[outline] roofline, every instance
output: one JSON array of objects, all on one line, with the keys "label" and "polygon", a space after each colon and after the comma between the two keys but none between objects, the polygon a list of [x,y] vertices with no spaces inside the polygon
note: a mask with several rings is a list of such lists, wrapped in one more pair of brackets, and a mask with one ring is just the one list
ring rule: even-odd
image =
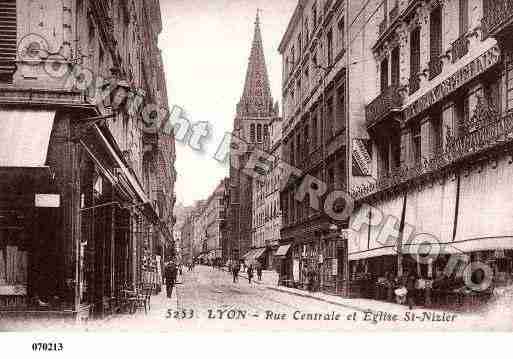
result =
[{"label": "roofline", "polygon": [[306,0],[299,0],[297,5],[291,18],[289,22],[286,30],[279,45],[278,50],[282,55],[283,53],[286,45],[290,39],[292,34],[292,31],[297,24],[297,23],[299,16],[303,9],[306,2]]}]

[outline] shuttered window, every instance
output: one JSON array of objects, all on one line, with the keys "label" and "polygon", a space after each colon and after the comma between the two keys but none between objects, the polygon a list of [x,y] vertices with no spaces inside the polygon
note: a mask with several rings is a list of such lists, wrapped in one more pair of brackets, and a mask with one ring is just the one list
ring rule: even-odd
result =
[{"label": "shuttered window", "polygon": [[459,35],[460,37],[465,34],[468,30],[469,24],[469,7],[468,0],[459,0]]},{"label": "shuttered window", "polygon": [[392,50],[391,57],[391,84],[395,86],[399,85],[400,69],[400,60],[399,47],[397,46]]},{"label": "shuttered window", "polygon": [[15,65],[17,40],[16,9],[16,0],[0,0],[0,82],[12,83],[12,76],[16,69]]}]

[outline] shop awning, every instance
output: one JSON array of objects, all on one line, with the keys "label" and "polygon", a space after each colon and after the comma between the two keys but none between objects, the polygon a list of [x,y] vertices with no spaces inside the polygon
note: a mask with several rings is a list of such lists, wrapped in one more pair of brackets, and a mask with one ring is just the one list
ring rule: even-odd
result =
[{"label": "shop awning", "polygon": [[266,250],[265,246],[264,248],[260,248],[256,249],[255,250],[253,254],[253,258],[256,259],[257,259],[261,258],[264,254]]},{"label": "shop awning", "polygon": [[250,258],[253,252],[254,252],[253,248],[252,250],[250,250],[243,255],[242,258],[243,259],[245,260]]},{"label": "shop awning", "polygon": [[5,110],[0,110],[0,149],[0,167],[44,167],[46,161],[48,148],[55,115],[55,111],[39,110]]},{"label": "shop awning", "polygon": [[286,256],[291,246],[291,244],[285,244],[287,245],[282,245],[279,247],[278,248],[275,254],[275,256]]},{"label": "shop awning", "polygon": [[460,254],[473,252],[478,251],[488,251],[506,249],[513,249],[513,237],[498,237],[484,238],[474,239],[463,241],[443,244],[441,252],[444,254]]},{"label": "shop awning", "polygon": [[397,248],[394,246],[389,246],[387,247],[382,247],[369,250],[349,254],[349,259],[350,261],[370,258],[392,255],[397,255]]}]

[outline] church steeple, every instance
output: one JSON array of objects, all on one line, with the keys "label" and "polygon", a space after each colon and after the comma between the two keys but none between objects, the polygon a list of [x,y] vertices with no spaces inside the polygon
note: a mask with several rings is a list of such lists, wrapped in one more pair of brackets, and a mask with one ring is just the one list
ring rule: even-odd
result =
[{"label": "church steeple", "polygon": [[271,94],[268,75],[265,60],[261,35],[259,10],[257,10],[253,40],[248,65],[243,93],[242,97],[237,107],[237,112],[239,116],[250,116],[263,117],[274,115],[273,99]]}]

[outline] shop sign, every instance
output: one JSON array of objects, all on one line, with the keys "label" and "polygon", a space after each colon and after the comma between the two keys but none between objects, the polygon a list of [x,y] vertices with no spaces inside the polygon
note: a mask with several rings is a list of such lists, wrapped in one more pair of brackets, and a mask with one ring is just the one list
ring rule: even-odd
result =
[{"label": "shop sign", "polygon": [[413,118],[456,90],[463,85],[486,71],[497,63],[500,58],[500,51],[499,46],[495,45],[480,56],[458,70],[451,76],[445,80],[405,109],[405,114],[406,120]]},{"label": "shop sign", "polygon": [[58,194],[37,194],[36,192],[35,197],[35,207],[50,208],[56,208],[60,207],[60,195]]}]

